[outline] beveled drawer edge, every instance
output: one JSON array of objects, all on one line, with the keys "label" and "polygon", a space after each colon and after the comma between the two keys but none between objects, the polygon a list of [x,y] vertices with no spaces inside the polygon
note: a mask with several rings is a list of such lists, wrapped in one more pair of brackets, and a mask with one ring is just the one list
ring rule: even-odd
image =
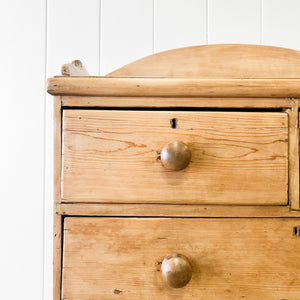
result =
[{"label": "beveled drawer edge", "polygon": [[111,204],[89,203],[56,203],[56,214],[63,216],[115,216],[132,217],[136,216],[147,217],[190,217],[209,218],[213,217],[220,218],[280,218],[284,217],[299,218],[300,216],[300,212],[298,211],[290,210],[290,206],[253,206],[209,205],[195,205],[173,204]]}]

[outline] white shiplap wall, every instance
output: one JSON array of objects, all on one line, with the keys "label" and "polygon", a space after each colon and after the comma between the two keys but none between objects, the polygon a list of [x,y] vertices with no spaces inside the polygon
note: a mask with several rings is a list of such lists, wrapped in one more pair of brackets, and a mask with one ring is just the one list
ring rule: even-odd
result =
[{"label": "white shiplap wall", "polygon": [[43,295],[43,284],[44,198],[44,150],[45,128],[44,124],[45,104],[46,36],[46,1],[29,1],[0,0],[0,56],[1,60],[0,73],[0,84],[1,88],[0,97],[1,105],[0,128],[1,132],[0,157],[0,201],[1,207],[0,228],[0,299],[11,300],[41,300]]},{"label": "white shiplap wall", "polygon": [[132,61],[153,53],[173,48],[210,43],[244,43],[276,45],[300,50],[300,0],[99,0],[1,0],[0,5],[1,66],[0,71],[2,113],[0,118],[1,130],[0,167],[1,171],[0,198],[2,211],[0,221],[1,246],[0,251],[0,299],[13,300],[48,300],[52,299],[52,105],[51,96],[45,94],[45,78],[60,74],[60,65],[81,58],[91,75],[103,75]]}]

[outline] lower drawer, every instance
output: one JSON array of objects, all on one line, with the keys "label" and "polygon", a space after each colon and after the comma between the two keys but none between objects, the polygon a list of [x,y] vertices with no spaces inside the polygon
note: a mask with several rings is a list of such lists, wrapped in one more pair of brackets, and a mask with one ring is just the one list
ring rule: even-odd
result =
[{"label": "lower drawer", "polygon": [[[168,218],[128,218],[71,217],[65,218],[64,227],[62,298],[72,300],[86,299],[246,299],[300,299],[300,239],[296,227],[300,225],[300,219],[190,219]],[[175,284],[183,285],[191,273],[191,280],[185,286],[178,288],[169,286]],[[162,263],[165,257],[171,254],[180,254],[184,256],[174,257]]]}]

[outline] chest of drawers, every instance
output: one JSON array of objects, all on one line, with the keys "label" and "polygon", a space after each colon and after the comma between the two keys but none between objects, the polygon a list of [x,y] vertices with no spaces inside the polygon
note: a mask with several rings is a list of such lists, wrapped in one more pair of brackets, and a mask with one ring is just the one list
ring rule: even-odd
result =
[{"label": "chest of drawers", "polygon": [[54,299],[243,299],[300,299],[299,135],[298,114],[300,91],[300,52],[274,47],[247,45],[212,45],[177,49],[153,55],[128,65],[104,77],[55,77],[48,80],[48,92],[54,95],[55,144],[54,168]]}]

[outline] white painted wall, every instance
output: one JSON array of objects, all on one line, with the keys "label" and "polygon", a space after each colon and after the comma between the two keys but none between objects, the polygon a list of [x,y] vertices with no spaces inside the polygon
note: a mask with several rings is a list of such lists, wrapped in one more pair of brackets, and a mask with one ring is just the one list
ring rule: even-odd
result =
[{"label": "white painted wall", "polygon": [[1,104],[0,193],[1,208],[0,229],[1,238],[0,259],[0,299],[11,300],[52,300],[52,105],[51,96],[45,94],[45,79],[54,75],[59,75],[61,64],[80,58],[92,75],[103,75],[132,61],[152,53],[178,47],[211,43],[243,43],[276,45],[300,50],[300,0],[99,0],[1,0],[0,5],[0,48],[1,66],[0,70]]}]

